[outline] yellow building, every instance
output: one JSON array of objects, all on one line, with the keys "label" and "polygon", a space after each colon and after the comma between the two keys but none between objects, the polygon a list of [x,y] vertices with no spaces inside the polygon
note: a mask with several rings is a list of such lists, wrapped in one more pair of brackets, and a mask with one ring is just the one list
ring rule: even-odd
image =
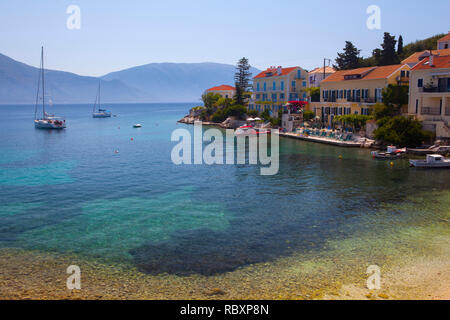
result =
[{"label": "yellow building", "polygon": [[450,120],[450,55],[445,56],[431,56],[424,59],[411,70],[408,113],[423,121],[423,125],[424,129],[435,132],[438,139],[450,139],[450,128],[449,124]]},{"label": "yellow building", "polygon": [[288,101],[306,101],[307,97],[306,87],[308,87],[307,80],[308,72],[300,67],[294,67],[284,68],[280,67],[271,67],[255,76],[253,79],[253,93],[247,109],[259,111],[269,110],[274,117],[278,117],[278,111],[281,110]]},{"label": "yellow building", "polygon": [[319,102],[310,102],[308,109],[315,112],[316,116],[319,116],[324,124],[331,124],[335,115],[362,114],[367,115],[371,113],[374,105],[378,102],[382,102],[382,90],[390,84],[409,85],[410,67],[407,65],[389,65],[391,66],[370,67],[338,71],[332,74],[320,83],[321,97]]},{"label": "yellow building", "polygon": [[206,90],[206,93],[212,93],[221,95],[224,98],[234,99],[233,98],[236,92],[236,88],[232,86],[228,85],[221,85],[219,86],[213,87],[209,89]]}]

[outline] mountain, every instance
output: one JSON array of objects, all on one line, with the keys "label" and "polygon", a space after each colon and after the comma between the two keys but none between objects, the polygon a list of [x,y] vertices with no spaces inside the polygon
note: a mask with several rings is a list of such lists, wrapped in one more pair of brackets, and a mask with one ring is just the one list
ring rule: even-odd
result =
[{"label": "mountain", "polygon": [[[225,84],[233,85],[234,80],[235,66],[227,64],[213,63],[152,63],[116,72],[110,73],[101,78],[105,80],[119,80],[127,85],[148,93],[152,95],[155,101],[179,102],[184,101],[198,101],[205,89],[218,85]],[[251,68],[252,75],[255,75],[261,71],[255,68]]]},{"label": "mountain", "polygon": [[[92,103],[95,99],[99,79],[101,81],[103,102],[137,102],[149,96],[134,88],[128,86],[117,80],[109,81],[93,77],[80,76],[72,73],[45,69],[46,96],[50,96],[54,103]],[[13,103],[34,103],[36,98],[37,84],[39,69],[14,60],[4,55],[0,54],[0,104]]]},{"label": "mountain", "polygon": [[[102,102],[108,103],[117,102],[181,102],[198,101],[205,89],[216,85],[227,84],[233,84],[235,68],[233,65],[214,63],[154,63],[110,73],[100,78],[77,75],[73,73],[45,69],[46,95],[50,96],[54,103],[94,103],[98,82],[101,81],[102,93]],[[36,96],[37,84],[39,69],[14,60],[0,53],[0,104],[34,103]],[[252,68],[253,74],[259,73],[259,70]]]}]

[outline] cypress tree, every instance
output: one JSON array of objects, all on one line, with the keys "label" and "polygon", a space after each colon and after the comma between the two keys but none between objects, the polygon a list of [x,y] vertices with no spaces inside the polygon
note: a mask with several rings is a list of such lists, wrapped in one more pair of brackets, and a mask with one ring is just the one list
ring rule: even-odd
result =
[{"label": "cypress tree", "polygon": [[338,70],[345,70],[352,69],[360,67],[361,61],[360,53],[361,51],[354,46],[352,42],[346,40],[346,44],[343,53],[337,53],[338,56],[335,61],[337,65],[334,65],[334,68]]},{"label": "cypress tree", "polygon": [[236,104],[243,105],[246,100],[246,96],[249,91],[251,87],[250,80],[251,77],[250,66],[247,58],[243,57],[243,58],[239,60],[236,67],[236,71],[234,80],[235,80],[236,93],[235,98]]}]

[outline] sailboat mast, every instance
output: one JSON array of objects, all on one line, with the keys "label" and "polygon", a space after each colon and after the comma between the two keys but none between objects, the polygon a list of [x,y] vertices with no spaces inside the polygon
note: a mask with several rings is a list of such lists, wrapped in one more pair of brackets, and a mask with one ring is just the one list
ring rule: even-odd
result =
[{"label": "sailboat mast", "polygon": [[45,88],[44,77],[44,54],[43,47],[42,45],[41,51],[41,55],[42,73],[42,94],[43,112],[43,118],[46,119],[45,110],[45,93],[44,86]]}]

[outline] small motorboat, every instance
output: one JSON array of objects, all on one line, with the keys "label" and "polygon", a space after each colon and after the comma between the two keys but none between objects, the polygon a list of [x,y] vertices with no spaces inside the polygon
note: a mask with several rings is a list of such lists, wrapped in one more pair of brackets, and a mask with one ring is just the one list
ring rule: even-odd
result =
[{"label": "small motorboat", "polygon": [[133,127],[136,128],[140,128],[143,126],[140,124],[134,124]]},{"label": "small motorboat", "polygon": [[432,155],[427,155],[426,160],[410,160],[410,166],[414,167],[423,168],[450,168],[450,159],[448,159],[441,155],[435,154],[430,154]]},{"label": "small motorboat", "polygon": [[387,160],[395,160],[401,158],[406,151],[406,148],[400,149],[398,149],[394,146],[388,146],[387,151],[385,152],[372,151],[371,154],[374,159]]},{"label": "small motorboat", "polygon": [[245,126],[242,126],[237,129],[236,130],[234,134],[237,136],[255,136],[258,134],[257,130],[255,130],[252,126],[248,125],[243,125]]},{"label": "small motorboat", "polygon": [[382,152],[372,151],[371,153],[373,158],[375,159],[386,160],[394,160],[398,159],[402,157],[402,153],[394,153]]}]

